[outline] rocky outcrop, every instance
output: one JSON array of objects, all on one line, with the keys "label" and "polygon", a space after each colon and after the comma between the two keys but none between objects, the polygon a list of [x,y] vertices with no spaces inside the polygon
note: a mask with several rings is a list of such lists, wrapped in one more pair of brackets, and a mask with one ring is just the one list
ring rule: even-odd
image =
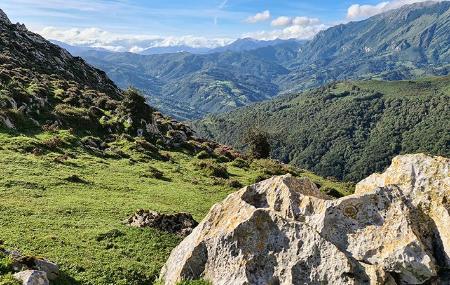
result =
[{"label": "rocky outcrop", "polygon": [[160,273],[165,284],[174,284],[182,280],[203,278],[216,284],[436,284],[448,282],[449,262],[449,200],[450,196],[449,159],[418,154],[397,156],[385,173],[372,175],[357,185],[355,194],[338,199],[333,199],[321,193],[313,183],[303,177],[299,179],[288,175],[276,177],[242,189],[230,195],[222,202],[213,206],[208,215],[173,252]]},{"label": "rocky outcrop", "polygon": [[9,25],[11,25],[11,23],[8,17],[7,16],[3,11],[3,10],[0,9],[0,21],[1,21]]},{"label": "rocky outcrop", "polygon": [[149,227],[159,229],[159,230],[177,234],[183,237],[189,235],[198,224],[194,219],[191,214],[185,213],[177,213],[172,215],[168,214],[163,214],[148,210],[143,210],[141,209],[127,219],[126,223],[131,226],[143,228],[144,227]]}]

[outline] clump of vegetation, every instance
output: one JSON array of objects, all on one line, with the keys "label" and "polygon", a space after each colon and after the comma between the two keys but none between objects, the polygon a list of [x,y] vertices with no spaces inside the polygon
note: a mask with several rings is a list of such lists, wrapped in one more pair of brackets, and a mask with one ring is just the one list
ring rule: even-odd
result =
[{"label": "clump of vegetation", "polygon": [[208,152],[204,150],[201,151],[195,156],[199,159],[207,159],[212,157],[212,155]]},{"label": "clump of vegetation", "polygon": [[88,183],[88,182],[81,178],[77,175],[72,175],[68,176],[68,177],[63,180],[65,180],[72,183],[79,183],[84,184]]},{"label": "clump of vegetation", "polygon": [[270,157],[271,147],[269,142],[269,138],[268,134],[259,130],[253,128],[247,131],[246,137],[244,141],[248,146],[249,156],[256,159],[264,159]]},{"label": "clump of vegetation", "polygon": [[12,257],[4,255],[0,250],[0,285],[20,285],[21,283],[16,280],[13,276],[13,262]]},{"label": "clump of vegetation", "polygon": [[167,178],[165,178],[164,173],[156,168],[152,166],[148,166],[146,172],[141,176],[149,178],[153,178],[161,180],[167,180]]},{"label": "clump of vegetation", "polygon": [[243,187],[242,183],[237,180],[233,179],[231,180],[229,180],[228,185],[233,188],[241,188]]},{"label": "clump of vegetation", "polygon": [[249,168],[250,165],[248,161],[241,158],[236,158],[231,164],[232,166],[240,168]]},{"label": "clump of vegetation", "polygon": [[225,178],[225,179],[229,178],[229,174],[226,166],[213,161],[202,161],[196,164],[201,169],[205,170],[207,174],[214,177]]},{"label": "clump of vegetation", "polygon": [[109,240],[124,236],[125,234],[121,231],[117,229],[113,229],[109,231],[108,232],[97,235],[96,240],[97,241]]}]

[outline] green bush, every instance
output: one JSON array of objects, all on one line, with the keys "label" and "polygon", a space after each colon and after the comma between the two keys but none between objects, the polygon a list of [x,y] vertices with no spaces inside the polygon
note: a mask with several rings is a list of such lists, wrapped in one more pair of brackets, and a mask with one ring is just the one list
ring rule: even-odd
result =
[{"label": "green bush", "polygon": [[248,161],[245,160],[241,158],[236,158],[231,164],[232,166],[240,168],[248,168],[249,166],[249,165]]},{"label": "green bush", "polygon": [[225,179],[229,178],[229,174],[227,169],[226,166],[218,164],[218,163],[210,161],[203,161],[199,163],[198,162],[198,167],[205,170],[209,174],[208,175],[221,178],[225,178]]},{"label": "green bush", "polygon": [[195,156],[199,159],[204,159],[211,158],[211,154],[208,152],[204,150],[202,151],[201,151]]}]

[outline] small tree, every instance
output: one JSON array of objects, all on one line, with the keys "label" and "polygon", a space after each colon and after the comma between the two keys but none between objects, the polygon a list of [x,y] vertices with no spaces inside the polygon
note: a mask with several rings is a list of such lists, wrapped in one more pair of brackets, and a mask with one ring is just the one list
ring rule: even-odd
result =
[{"label": "small tree", "polygon": [[248,146],[249,155],[254,158],[259,159],[263,159],[268,158],[270,157],[271,147],[269,142],[269,138],[268,134],[264,132],[257,129],[251,129],[247,134],[246,139],[245,137],[245,142]]}]

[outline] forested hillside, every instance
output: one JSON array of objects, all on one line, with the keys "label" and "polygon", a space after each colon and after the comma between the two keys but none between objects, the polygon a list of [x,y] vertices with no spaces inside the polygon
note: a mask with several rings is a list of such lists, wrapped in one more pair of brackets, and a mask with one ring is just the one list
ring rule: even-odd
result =
[{"label": "forested hillside", "polygon": [[333,176],[340,179],[356,181],[376,171],[381,171],[396,154],[422,152],[446,156],[450,156],[450,77],[395,82],[377,81],[344,82],[331,84],[324,87],[299,94],[280,97],[274,100],[257,104],[229,113],[211,116],[192,124],[200,134],[224,143],[230,144],[242,149],[246,148],[245,140],[248,132],[253,129],[268,133],[271,139],[273,157],[314,171],[325,176]]}]

